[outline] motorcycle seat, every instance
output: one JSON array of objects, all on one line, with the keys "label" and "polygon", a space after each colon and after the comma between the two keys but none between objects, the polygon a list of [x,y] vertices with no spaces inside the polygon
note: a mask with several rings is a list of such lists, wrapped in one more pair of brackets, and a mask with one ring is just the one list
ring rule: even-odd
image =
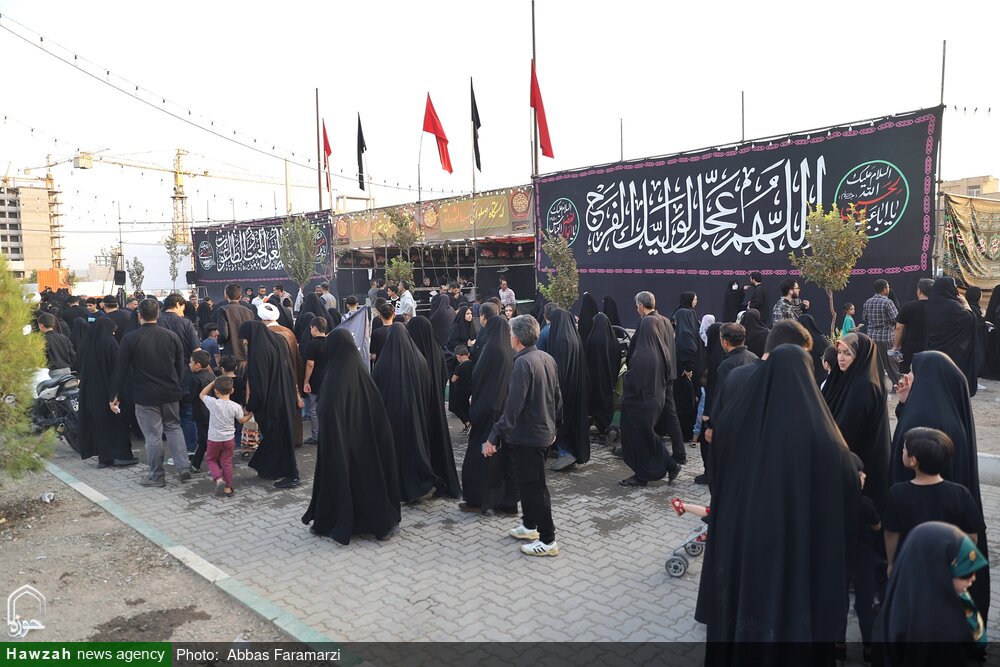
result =
[{"label": "motorcycle seat", "polygon": [[37,385],[35,392],[40,393],[45,390],[53,387],[61,385],[68,381],[77,379],[74,374],[69,374],[55,378],[51,378],[44,380]]}]

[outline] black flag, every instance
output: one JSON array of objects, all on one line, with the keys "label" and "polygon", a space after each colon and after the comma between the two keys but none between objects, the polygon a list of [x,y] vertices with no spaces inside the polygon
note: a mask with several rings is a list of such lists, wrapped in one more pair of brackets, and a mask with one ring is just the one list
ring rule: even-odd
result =
[{"label": "black flag", "polygon": [[358,167],[358,180],[360,189],[365,190],[363,160],[362,155],[367,149],[364,137],[359,112],[358,117],[357,153]]},{"label": "black flag", "polygon": [[481,163],[478,136],[478,131],[481,126],[481,123],[471,77],[470,78],[471,104],[471,116],[473,127],[474,152],[476,168],[481,172]]}]

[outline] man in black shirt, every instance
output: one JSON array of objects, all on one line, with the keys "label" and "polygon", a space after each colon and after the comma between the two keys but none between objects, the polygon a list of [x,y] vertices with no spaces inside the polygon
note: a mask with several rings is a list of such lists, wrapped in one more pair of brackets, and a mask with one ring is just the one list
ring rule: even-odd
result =
[{"label": "man in black shirt", "polygon": [[104,299],[104,308],[106,316],[112,319],[116,323],[116,328],[113,334],[116,340],[120,343],[123,336],[131,330],[132,326],[132,317],[131,312],[119,309],[117,301],[113,296],[106,296]]},{"label": "man in black shirt", "polygon": [[[193,323],[184,317],[185,301],[180,293],[172,293],[166,297],[158,322],[159,326],[173,331],[181,340],[186,361],[191,358],[192,353],[201,349],[201,342]],[[198,430],[194,415],[194,403],[201,403],[197,392],[191,392],[192,373],[186,363],[181,378],[182,399],[179,404],[181,428],[189,454],[193,454],[198,449]]]},{"label": "man in black shirt", "polygon": [[303,350],[303,357],[305,364],[304,392],[312,431],[311,437],[304,440],[302,444],[314,444],[318,443],[319,427],[319,420],[317,410],[319,398],[326,370],[327,357],[326,350],[327,320],[318,317],[311,320],[310,331],[312,337]]},{"label": "man in black shirt", "polygon": [[69,338],[55,330],[58,325],[56,318],[50,313],[43,313],[38,316],[37,324],[44,337],[46,347],[45,349],[50,379],[70,374],[75,357],[75,351]]},{"label": "man in black shirt", "polygon": [[902,359],[899,365],[899,373],[904,374],[909,372],[914,354],[924,351],[926,347],[926,309],[931,290],[934,284],[934,280],[930,278],[919,279],[917,291],[917,299],[905,304],[899,309],[896,321],[894,337],[894,349],[902,353]]},{"label": "man in black shirt", "polygon": [[751,286],[748,293],[747,309],[757,309],[762,318],[767,318],[770,311],[766,291],[762,283],[762,276],[760,272],[754,271],[749,274]]},{"label": "man in black shirt", "polygon": [[225,291],[226,303],[216,309],[216,323],[219,330],[218,343],[223,346],[223,354],[234,356],[237,362],[237,375],[242,376],[246,366],[246,344],[238,335],[239,328],[246,321],[254,319],[254,311],[242,304],[241,299],[241,287],[237,284],[228,284]]},{"label": "man in black shirt", "polygon": [[376,361],[387,339],[390,327],[394,319],[394,310],[391,304],[384,302],[379,305],[377,309],[382,326],[372,330],[370,338],[370,358],[373,366]]},{"label": "man in black shirt", "polygon": [[143,299],[138,308],[140,327],[123,337],[110,392],[110,407],[113,413],[119,413],[120,394],[127,375],[131,376],[137,421],[144,436],[149,473],[139,484],[149,487],[165,487],[162,438],[166,437],[180,481],[186,481],[192,478],[183,436],[180,429],[179,402],[182,396],[181,379],[185,366],[184,350],[180,338],[168,329],[158,326],[159,304],[153,299]]},{"label": "man in black shirt", "polygon": [[62,314],[63,318],[70,326],[75,319],[88,317],[88,312],[87,308],[81,305],[79,296],[70,295],[67,299],[68,308]]}]

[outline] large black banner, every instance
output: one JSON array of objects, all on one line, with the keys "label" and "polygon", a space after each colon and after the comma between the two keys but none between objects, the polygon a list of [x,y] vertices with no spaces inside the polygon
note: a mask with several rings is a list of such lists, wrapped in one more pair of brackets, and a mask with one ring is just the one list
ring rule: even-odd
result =
[{"label": "large black banner", "polygon": [[[818,203],[843,208],[852,203],[867,210],[870,242],[845,293],[836,295],[838,307],[843,300],[854,300],[857,305],[870,295],[873,280],[886,277],[902,301],[912,299],[917,279],[929,272],[937,143],[940,137],[941,109],[936,108],[727,147],[562,172],[535,179],[538,235],[544,230],[564,236],[570,243],[579,266],[581,291],[615,298],[625,320],[635,322],[633,296],[645,288],[657,294],[659,310],[668,314],[676,308],[679,292],[693,290],[699,293],[699,314],[720,314],[724,290],[732,279],[744,284],[750,271],[761,271],[773,304],[779,295],[777,285],[784,277],[796,274],[788,259],[789,252],[805,246],[803,222],[810,207]],[[825,295],[812,285],[802,283],[803,297],[812,300],[811,312],[822,322],[830,322]],[[537,269],[543,274],[551,264],[540,251]]]}]

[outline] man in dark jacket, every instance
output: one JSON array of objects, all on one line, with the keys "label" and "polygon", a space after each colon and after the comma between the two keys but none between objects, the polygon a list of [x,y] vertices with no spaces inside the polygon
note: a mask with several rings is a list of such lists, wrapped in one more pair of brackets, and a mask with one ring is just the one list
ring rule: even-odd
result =
[{"label": "man in dark jacket", "polygon": [[148,487],[165,487],[163,436],[167,441],[180,482],[190,480],[192,476],[180,427],[179,402],[182,396],[181,379],[185,366],[183,346],[178,336],[168,329],[158,326],[159,304],[153,299],[143,299],[138,308],[140,327],[125,336],[120,344],[118,359],[110,390],[110,407],[113,413],[119,413],[120,395],[127,376],[131,376],[136,418],[144,436],[149,473],[139,484]]},{"label": "man in dark jacket", "polygon": [[75,359],[76,353],[69,338],[55,330],[58,325],[56,317],[49,313],[41,313],[37,319],[38,328],[44,336],[47,365],[50,378],[54,378],[69,375]]},{"label": "man in dark jacket", "polygon": [[489,457],[497,452],[496,442],[503,442],[511,461],[521,499],[523,514],[522,524],[508,533],[511,537],[531,541],[520,548],[524,554],[534,556],[555,556],[559,553],[552,516],[549,492],[545,480],[545,459],[547,450],[555,441],[557,429],[562,417],[562,403],[556,362],[551,356],[535,347],[539,332],[538,322],[528,314],[512,318],[510,340],[515,353],[504,411],[483,446],[483,455]]},{"label": "man in dark jacket", "polygon": [[70,326],[75,319],[88,317],[88,309],[80,303],[80,297],[73,295],[69,295],[67,299],[68,308],[61,314],[63,318]]},{"label": "man in dark jacket", "polygon": [[226,303],[216,309],[216,323],[219,329],[218,343],[224,347],[223,354],[233,356],[237,362],[237,375],[242,377],[246,366],[246,344],[238,336],[240,325],[254,318],[254,312],[241,303],[241,287],[237,284],[228,284],[225,291]]},{"label": "man in dark jacket", "polygon": [[194,401],[201,403],[196,392],[191,392],[191,372],[187,364],[193,352],[201,350],[201,340],[193,323],[184,316],[186,304],[181,294],[174,293],[167,296],[158,322],[159,326],[173,331],[180,338],[183,348],[185,365],[181,379],[182,398],[179,404],[181,427],[188,453],[193,454],[198,448],[198,430],[194,415]]},{"label": "man in dark jacket", "polygon": [[748,292],[747,309],[756,309],[761,314],[762,318],[767,318],[770,312],[769,307],[769,303],[766,291],[762,283],[762,273],[755,271],[750,273],[749,277],[751,286]]},{"label": "man in dark jacket", "polygon": [[104,297],[104,311],[107,317],[111,318],[116,323],[116,328],[113,334],[116,340],[120,343],[123,336],[132,330],[132,315],[130,311],[123,311],[118,307],[118,303],[115,297],[110,295]]}]

